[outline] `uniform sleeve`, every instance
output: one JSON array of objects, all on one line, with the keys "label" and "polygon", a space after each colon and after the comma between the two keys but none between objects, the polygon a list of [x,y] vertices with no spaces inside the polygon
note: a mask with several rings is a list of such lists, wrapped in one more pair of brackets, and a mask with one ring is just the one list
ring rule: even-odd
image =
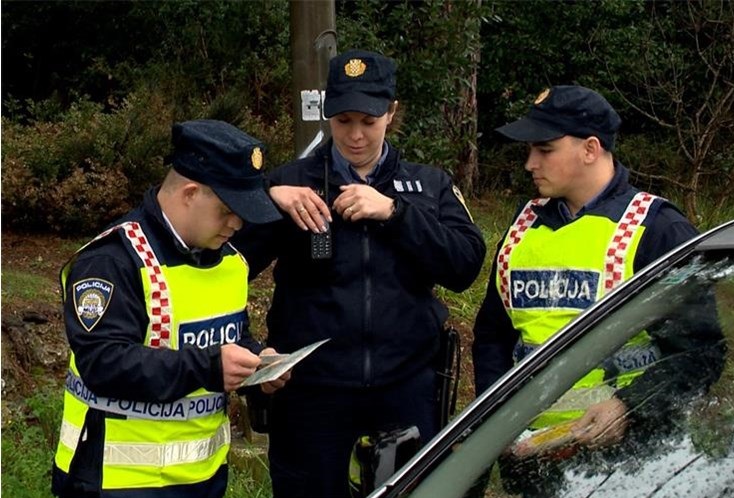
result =
[{"label": "uniform sleeve", "polygon": [[630,412],[632,418],[638,421],[652,423],[671,419],[671,413],[681,408],[691,397],[708,389],[720,376],[723,370],[727,348],[726,343],[716,317],[716,298],[713,292],[704,291],[695,296],[682,306],[680,315],[667,317],[664,321],[649,327],[648,331],[660,350],[661,358],[647,369],[627,387],[619,390],[616,396],[624,402]]},{"label": "uniform sleeve", "polygon": [[641,238],[639,248],[634,263],[634,271],[637,272],[661,256],[683,243],[697,236],[699,232],[677,209],[667,202],[664,202]]},{"label": "uniform sleeve", "polygon": [[[253,280],[277,258],[277,248],[281,246],[278,240],[284,223],[291,222],[290,217],[287,213],[282,213],[285,219],[265,224],[259,224],[245,223],[244,227],[240,230],[230,239],[230,243],[244,256],[250,268],[249,279]],[[279,168],[270,172],[268,179],[268,187],[282,184],[279,173],[283,170]]]},{"label": "uniform sleeve", "polygon": [[434,213],[405,196],[399,197],[396,201],[396,211],[391,219],[382,225],[396,244],[414,257],[430,279],[437,284],[456,292],[461,292],[470,286],[479,274],[485,257],[486,246],[481,232],[471,219],[458,190],[454,187],[446,174],[442,172],[438,178],[438,212]]},{"label": "uniform sleeve", "polygon": [[266,224],[247,224],[230,239],[230,243],[245,257],[249,267],[249,280],[253,280],[275,260],[276,254],[275,250],[278,246],[277,239],[279,226],[282,224],[282,220]]},{"label": "uniform sleeve", "polygon": [[514,329],[497,290],[496,281],[496,257],[491,269],[486,295],[477,315],[474,326],[474,340],[472,348],[475,384],[475,388],[477,395],[489,387],[513,366],[512,352],[519,336],[518,331]]},{"label": "uniform sleeve", "polygon": [[[649,328],[648,332],[660,350],[661,360],[650,366],[643,374],[627,387],[619,391],[616,395],[630,408],[634,407],[633,416],[639,419],[661,420],[675,406],[674,400],[680,401],[692,394],[708,387],[721,374],[725,352],[722,334],[718,323],[701,319],[716,316],[716,299],[712,294],[703,292],[685,305],[686,313]],[[676,208],[666,202],[661,207],[653,222],[644,233],[634,266],[637,271],[674,248],[696,236],[699,232]],[[699,317],[694,321],[690,320],[691,316]]]},{"label": "uniform sleeve", "polygon": [[[83,255],[75,262],[67,280],[64,305],[64,317],[67,336],[83,381],[92,392],[99,396],[150,402],[171,402],[201,387],[214,391],[223,391],[223,378],[219,346],[206,349],[186,348],[180,350],[154,349],[143,345],[148,322],[142,287],[138,274],[138,270],[121,246],[118,251],[110,250],[107,244],[107,251],[97,250]],[[98,309],[85,317],[75,303],[75,288],[82,282],[108,282],[111,290]]]}]

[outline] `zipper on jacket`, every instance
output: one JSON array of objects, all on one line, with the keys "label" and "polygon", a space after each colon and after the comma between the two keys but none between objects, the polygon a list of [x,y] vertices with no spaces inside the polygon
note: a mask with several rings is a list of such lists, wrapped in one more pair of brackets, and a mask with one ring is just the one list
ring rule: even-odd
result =
[{"label": "zipper on jacket", "polygon": [[367,225],[363,225],[362,246],[364,285],[364,313],[363,320],[364,346],[363,381],[365,386],[368,387],[372,385],[372,376],[371,353],[373,336],[371,332],[372,322],[371,318],[372,300],[372,286],[371,275],[369,271],[370,254],[369,241],[369,233]]}]

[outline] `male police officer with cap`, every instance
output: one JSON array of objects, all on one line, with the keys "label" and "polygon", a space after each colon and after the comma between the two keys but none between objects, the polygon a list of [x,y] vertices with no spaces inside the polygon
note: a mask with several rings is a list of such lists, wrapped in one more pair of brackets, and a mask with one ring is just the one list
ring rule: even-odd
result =
[{"label": "male police officer with cap", "polygon": [[[473,353],[477,393],[485,390],[516,362],[542,344],[583,310],[650,262],[698,233],[690,222],[668,201],[638,190],[628,183],[628,170],[612,156],[615,135],[622,121],[609,103],[597,92],[580,86],[555,86],[541,93],[526,116],[496,130],[510,139],[528,143],[529,154],[525,165],[541,195],[522,206],[499,246],[493,264],[486,296],[475,320]],[[633,388],[632,381],[661,356],[661,345],[654,337],[642,332],[629,343],[626,353],[638,355],[635,371],[615,367],[613,372],[596,369],[574,387],[589,392],[602,389],[611,375],[617,379],[616,392],[601,403],[562,408],[552,407],[533,423],[534,428],[547,427],[582,416],[573,427],[575,439],[580,444],[607,445],[619,440],[625,433],[628,408],[640,404],[635,395],[646,390]],[[685,377],[696,377],[695,370],[704,366],[689,363],[686,367],[665,372],[665,381],[685,383]],[[670,355],[708,337],[700,336],[681,344],[667,343],[662,354]],[[609,366],[619,366],[619,362],[610,361]]]},{"label": "male police officer with cap", "polygon": [[[248,266],[243,258],[227,241],[244,222],[265,223],[281,218],[263,188],[262,144],[233,126],[220,121],[198,120],[174,124],[172,131],[173,152],[169,159],[172,167],[160,187],[148,191],[141,205],[77,252],[61,272],[65,324],[72,352],[64,399],[64,413],[53,473],[52,492],[61,497],[221,497],[225,494],[227,479],[226,458],[230,441],[225,392],[234,390],[257,368],[262,347],[249,336],[246,311]],[[262,387],[270,393],[286,382],[288,375]]]}]

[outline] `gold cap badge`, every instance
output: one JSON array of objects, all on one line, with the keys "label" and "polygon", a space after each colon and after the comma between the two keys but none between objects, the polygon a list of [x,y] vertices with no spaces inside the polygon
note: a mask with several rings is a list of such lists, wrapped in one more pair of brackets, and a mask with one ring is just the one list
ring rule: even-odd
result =
[{"label": "gold cap badge", "polygon": [[546,88],[537,96],[534,102],[535,106],[543,102],[548,97],[550,93],[550,89]]},{"label": "gold cap badge", "polygon": [[363,75],[366,69],[366,66],[361,59],[351,59],[344,67],[345,74],[350,77],[357,77]]},{"label": "gold cap badge", "polygon": [[263,155],[261,150],[259,147],[255,147],[252,153],[251,158],[251,162],[253,167],[258,170],[262,167],[263,159]]}]

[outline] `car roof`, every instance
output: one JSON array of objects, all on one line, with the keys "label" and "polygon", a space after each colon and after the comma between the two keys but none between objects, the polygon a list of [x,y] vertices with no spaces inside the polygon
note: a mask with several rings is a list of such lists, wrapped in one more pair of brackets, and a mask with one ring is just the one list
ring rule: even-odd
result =
[{"label": "car roof", "polygon": [[709,237],[703,240],[696,248],[698,250],[702,250],[704,251],[711,250],[734,249],[734,220],[731,220],[724,224]]}]

